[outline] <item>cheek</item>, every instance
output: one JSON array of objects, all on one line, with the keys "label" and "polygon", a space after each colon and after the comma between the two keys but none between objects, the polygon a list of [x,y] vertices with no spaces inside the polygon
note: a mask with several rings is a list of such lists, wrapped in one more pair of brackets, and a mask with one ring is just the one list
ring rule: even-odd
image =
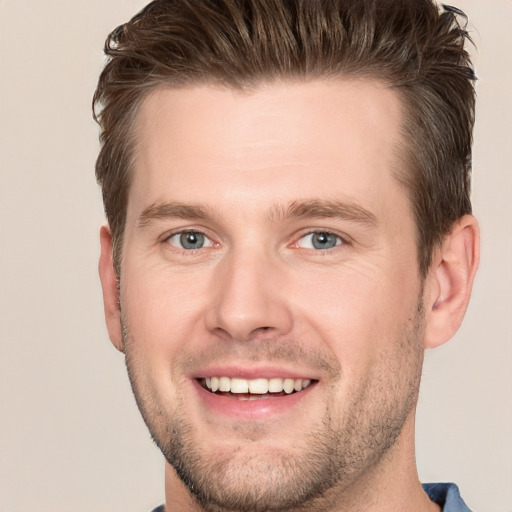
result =
[{"label": "cheek", "polygon": [[130,313],[130,317],[135,319],[139,323],[155,333],[168,330],[175,332],[186,327],[188,323],[195,322],[205,296],[206,288],[206,280],[195,274],[175,272],[167,265],[163,264],[151,266],[143,265],[127,269],[126,275],[130,277],[122,282],[121,293],[123,304]]},{"label": "cheek", "polygon": [[313,329],[345,368],[345,372],[369,364],[376,354],[384,351],[395,343],[403,328],[415,316],[420,288],[414,269],[410,272],[390,267],[386,270],[375,271],[375,267],[368,266],[364,269],[355,269],[345,268],[341,271],[330,270],[311,276],[303,275],[301,281],[294,288],[294,304],[295,316],[305,329]]},{"label": "cheek", "polygon": [[200,286],[201,280],[195,281],[186,276],[174,275],[154,269],[132,270],[126,273],[130,278],[122,281],[121,292],[121,301],[123,316],[132,343],[131,353],[140,371],[140,375],[144,374],[156,382],[164,382],[170,379],[169,385],[178,386],[180,373],[175,368],[177,357],[192,345],[192,341],[205,338],[202,328],[205,305],[203,301],[204,293]]}]

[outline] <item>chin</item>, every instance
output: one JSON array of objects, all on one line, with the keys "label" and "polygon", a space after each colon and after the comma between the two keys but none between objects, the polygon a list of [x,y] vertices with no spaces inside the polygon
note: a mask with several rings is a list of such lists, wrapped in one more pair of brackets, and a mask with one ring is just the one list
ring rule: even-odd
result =
[{"label": "chin", "polygon": [[339,481],[339,476],[328,453],[331,442],[327,442],[321,435],[309,438],[308,447],[297,452],[287,443],[278,448],[279,443],[257,442],[248,440],[239,443],[233,442],[220,445],[201,443],[192,437],[193,428],[184,421],[175,422],[170,432],[166,434],[167,443],[157,442],[166,459],[186,486],[191,494],[204,510],[218,511],[261,512],[308,509],[308,504],[325,494],[327,490]]}]

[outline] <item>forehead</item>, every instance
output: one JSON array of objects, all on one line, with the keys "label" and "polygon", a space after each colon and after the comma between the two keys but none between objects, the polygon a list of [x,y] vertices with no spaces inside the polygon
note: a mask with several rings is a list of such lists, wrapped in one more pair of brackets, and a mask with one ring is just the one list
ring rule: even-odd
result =
[{"label": "forehead", "polygon": [[249,92],[208,85],[179,88],[159,88],[150,93],[141,107],[137,121],[137,147],[135,161],[135,173],[129,197],[129,210],[140,210],[155,202],[169,200],[220,205],[234,202],[246,209],[274,201],[287,201],[318,196],[334,196],[328,199],[358,198],[363,202],[375,200],[390,187],[395,189],[399,187],[393,176],[398,160],[397,155],[401,140],[402,105],[398,94],[381,82],[366,80],[319,81],[267,84]]}]

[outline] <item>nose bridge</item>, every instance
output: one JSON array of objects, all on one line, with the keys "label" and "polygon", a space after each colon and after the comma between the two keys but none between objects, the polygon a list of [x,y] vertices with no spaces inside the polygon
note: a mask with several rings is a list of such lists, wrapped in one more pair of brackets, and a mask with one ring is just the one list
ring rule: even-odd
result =
[{"label": "nose bridge", "polygon": [[291,328],[292,320],[291,313],[286,298],[283,293],[279,258],[270,254],[262,247],[249,246],[233,249],[218,266],[214,278],[214,295],[208,322],[208,329],[216,331],[222,331],[224,336],[228,335],[232,340],[243,341],[251,339],[258,333],[265,331],[267,336],[274,336],[285,333]]}]

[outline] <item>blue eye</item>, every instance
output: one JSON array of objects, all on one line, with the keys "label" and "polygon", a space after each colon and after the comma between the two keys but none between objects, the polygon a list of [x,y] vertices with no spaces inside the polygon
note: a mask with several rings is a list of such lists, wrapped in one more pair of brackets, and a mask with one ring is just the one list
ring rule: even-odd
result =
[{"label": "blue eye", "polygon": [[298,241],[297,245],[302,248],[312,249],[319,250],[326,250],[331,249],[343,243],[342,239],[339,236],[329,232],[314,232],[308,234],[304,236]]},{"label": "blue eye", "polygon": [[210,239],[206,237],[203,233],[196,231],[182,231],[184,232],[177,233],[169,237],[167,240],[170,245],[177,247],[181,249],[191,250],[195,250],[200,249],[206,247],[210,247],[213,245]]}]

